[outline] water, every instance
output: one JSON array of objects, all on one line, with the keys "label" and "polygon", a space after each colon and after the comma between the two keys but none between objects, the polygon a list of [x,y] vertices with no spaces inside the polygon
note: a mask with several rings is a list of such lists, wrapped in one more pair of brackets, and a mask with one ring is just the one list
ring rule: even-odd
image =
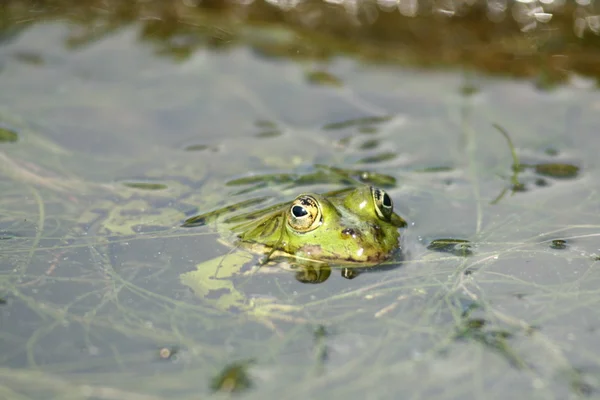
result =
[{"label": "water", "polygon": [[[598,396],[600,348],[597,344],[598,294],[598,113],[600,98],[592,80],[580,77],[547,90],[535,79],[496,77],[459,68],[420,69],[416,65],[364,63],[351,52],[329,59],[291,59],[294,35],[283,28],[244,26],[248,39],[224,48],[207,46],[219,26],[229,33],[227,22],[220,20],[202,30],[175,24],[194,45],[184,52],[174,36],[152,38],[142,18],[85,41],[87,31],[62,19],[28,21],[12,18],[0,51],[0,119],[8,139],[0,144],[0,299],[0,398],[90,398],[109,399],[204,398],[215,388],[238,388],[249,398],[477,398],[561,399]],[[398,210],[410,223],[404,238],[406,259],[399,267],[346,280],[336,271],[320,285],[301,285],[291,273],[260,275],[236,281],[248,296],[266,297],[302,307],[299,311],[274,313],[268,320],[219,311],[179,282],[180,274],[194,270],[199,263],[228,252],[211,228],[178,229],[184,218],[264,194],[282,202],[303,191],[337,188],[341,182],[300,184],[303,177],[320,170],[318,164],[390,175],[397,182],[387,188]],[[426,248],[435,239],[469,240],[468,252]],[[539,165],[564,164],[580,167],[574,176],[559,177]],[[515,175],[510,147],[494,123],[508,131],[520,163],[529,167]],[[254,177],[277,174],[268,184]],[[312,47],[331,48],[326,40]]]}]

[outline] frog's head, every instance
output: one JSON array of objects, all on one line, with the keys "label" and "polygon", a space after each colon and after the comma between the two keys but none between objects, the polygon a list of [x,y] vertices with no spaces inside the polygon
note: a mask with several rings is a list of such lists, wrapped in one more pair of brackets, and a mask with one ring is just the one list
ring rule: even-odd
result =
[{"label": "frog's head", "polygon": [[277,212],[255,221],[253,228],[238,235],[242,241],[256,243],[302,258],[342,264],[354,263],[369,264],[376,264],[389,258],[399,245],[399,236],[398,228],[406,226],[406,222],[394,212],[392,200],[386,192],[378,188],[365,186],[358,188],[337,192],[331,195],[303,194]]}]

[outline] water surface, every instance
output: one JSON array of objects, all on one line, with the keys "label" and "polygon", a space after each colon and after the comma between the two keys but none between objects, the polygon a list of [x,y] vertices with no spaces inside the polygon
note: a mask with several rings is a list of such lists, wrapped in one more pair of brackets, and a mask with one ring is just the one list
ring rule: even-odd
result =
[{"label": "water surface", "polygon": [[[139,41],[140,26],[130,24],[77,47],[68,41],[75,29],[65,22],[47,20],[21,26],[0,46],[0,138],[0,272],[1,398],[187,399],[204,397],[221,386],[220,374],[230,366],[248,398],[399,398],[561,398],[598,397],[600,356],[598,341],[599,280],[598,115],[600,99],[593,80],[581,79],[545,91],[532,79],[497,78],[459,68],[422,70],[411,66],[364,63],[348,54],[322,60],[274,58],[245,44],[216,50],[201,46],[181,59],[164,56],[146,41]],[[339,181],[299,185],[302,177],[319,170],[318,164],[389,174],[397,182],[387,188],[399,213],[411,222],[404,238],[406,259],[396,268],[347,280],[335,273],[321,285],[303,285],[287,274],[253,278],[244,287],[248,294],[269,296],[303,307],[300,312],[262,321],[213,309],[180,283],[179,276],[209,258],[228,252],[209,228],[178,229],[185,217],[264,194],[282,202],[308,190],[320,191],[340,187]],[[509,132],[522,170],[515,168],[510,147],[494,123]],[[243,179],[262,175],[277,175],[267,186]],[[259,37],[266,32],[247,28]]]}]

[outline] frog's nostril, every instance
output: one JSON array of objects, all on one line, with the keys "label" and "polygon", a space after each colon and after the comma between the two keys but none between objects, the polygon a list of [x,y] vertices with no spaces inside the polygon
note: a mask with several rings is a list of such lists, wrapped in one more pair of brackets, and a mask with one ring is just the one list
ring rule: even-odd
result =
[{"label": "frog's nostril", "polygon": [[356,232],[354,229],[350,228],[344,228],[346,229],[342,230],[342,236],[356,238]]}]

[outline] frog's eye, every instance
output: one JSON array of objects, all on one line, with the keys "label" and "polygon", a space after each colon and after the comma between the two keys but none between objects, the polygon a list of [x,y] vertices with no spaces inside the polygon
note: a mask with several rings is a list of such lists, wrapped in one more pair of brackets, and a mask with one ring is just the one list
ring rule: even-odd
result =
[{"label": "frog's eye", "polygon": [[316,199],[311,196],[305,195],[301,195],[292,202],[288,216],[288,224],[296,231],[304,233],[316,229],[322,222],[320,207]]},{"label": "frog's eye", "polygon": [[384,190],[377,188],[371,187],[371,190],[375,206],[375,210],[379,218],[384,220],[389,221],[393,212],[393,205],[392,201],[390,197]]}]

